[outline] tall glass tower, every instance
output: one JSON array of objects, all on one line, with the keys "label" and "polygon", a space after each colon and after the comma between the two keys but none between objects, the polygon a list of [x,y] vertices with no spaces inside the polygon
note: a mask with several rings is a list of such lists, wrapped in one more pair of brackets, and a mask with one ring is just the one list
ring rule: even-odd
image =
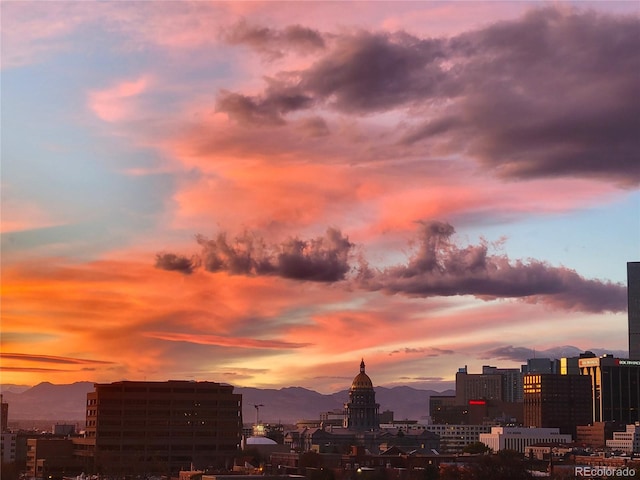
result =
[{"label": "tall glass tower", "polygon": [[627,262],[628,313],[628,325],[629,347],[629,358],[640,360],[640,262]]}]

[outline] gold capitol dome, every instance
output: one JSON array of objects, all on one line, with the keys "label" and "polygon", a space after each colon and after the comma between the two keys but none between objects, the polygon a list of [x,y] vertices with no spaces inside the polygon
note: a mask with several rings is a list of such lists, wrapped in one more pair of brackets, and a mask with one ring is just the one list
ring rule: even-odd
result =
[{"label": "gold capitol dome", "polygon": [[365,372],[365,364],[363,358],[360,365],[360,372],[354,379],[351,386],[351,390],[373,390],[373,385],[371,380],[369,376]]}]

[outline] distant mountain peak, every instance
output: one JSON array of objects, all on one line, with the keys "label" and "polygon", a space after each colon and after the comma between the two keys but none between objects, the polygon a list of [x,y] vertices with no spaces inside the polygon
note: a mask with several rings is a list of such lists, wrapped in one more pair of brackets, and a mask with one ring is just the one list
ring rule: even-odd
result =
[{"label": "distant mountain peak", "polygon": [[[304,387],[294,386],[277,389],[261,389],[249,387],[234,387],[235,391],[243,395],[243,418],[246,423],[252,423],[256,417],[254,405],[263,405],[260,410],[260,417],[264,422],[292,424],[301,419],[319,419],[321,413],[343,408],[344,402],[348,401],[348,389],[331,394],[322,394]],[[94,390],[94,382],[83,381],[70,384],[55,385],[50,382],[44,382],[20,392],[11,391],[2,386],[3,397],[9,405],[9,420],[81,421],[85,418],[86,394]],[[432,390],[421,390],[407,386],[376,387],[376,401],[381,405],[381,410],[392,410],[396,419],[412,419],[419,420],[427,415],[430,395],[453,394],[451,390],[440,392]]]}]

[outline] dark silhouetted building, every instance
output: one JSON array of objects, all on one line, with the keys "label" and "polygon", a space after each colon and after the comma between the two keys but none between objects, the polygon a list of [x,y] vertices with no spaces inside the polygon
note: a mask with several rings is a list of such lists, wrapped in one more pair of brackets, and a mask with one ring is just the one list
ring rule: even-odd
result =
[{"label": "dark silhouetted building", "polygon": [[629,359],[640,359],[640,262],[627,262],[627,282],[628,314]]},{"label": "dark silhouetted building", "polygon": [[3,401],[3,397],[0,393],[0,433],[7,431],[8,427],[8,413],[9,405]]},{"label": "dark silhouetted building", "polygon": [[88,471],[106,474],[162,473],[175,473],[192,465],[196,468],[229,468],[240,447],[242,428],[242,398],[240,394],[235,394],[231,385],[209,382],[179,381],[157,382],[140,382],[124,381],[108,384],[95,384],[95,391],[87,394],[86,438],[74,439],[76,454],[86,458]]},{"label": "dark silhouetted building", "polygon": [[581,374],[589,377],[591,382],[592,396],[592,422],[607,422],[612,421],[630,424],[640,421],[640,360],[614,358],[611,354],[595,358],[583,358],[579,360]]},{"label": "dark silhouetted building", "polygon": [[482,374],[497,374],[502,376],[502,400],[506,402],[522,402],[523,398],[523,374],[518,368],[499,368],[486,365],[482,367]]},{"label": "dark silhouetted building", "polygon": [[82,472],[82,464],[81,459],[74,457],[74,448],[72,439],[66,438],[52,438],[42,437],[40,438],[31,438],[27,439],[27,460],[26,462],[27,472],[30,478],[45,479],[61,478],[65,475],[76,475]]},{"label": "dark silhouetted building", "polygon": [[432,395],[429,399],[429,412],[432,424],[464,424],[467,422],[460,422],[460,419],[464,416],[467,409],[467,405],[457,405],[455,396]]},{"label": "dark silhouetted building", "polygon": [[586,425],[592,421],[591,382],[589,377],[580,375],[534,374],[526,374],[523,379],[524,391],[524,426],[545,428],[558,427],[561,433],[569,434],[575,437],[577,425]]},{"label": "dark silhouetted building", "polygon": [[466,365],[464,368],[460,368],[456,374],[456,403],[459,405],[467,404],[471,400],[479,399],[492,400],[503,400],[503,376],[497,373],[484,374],[468,374]]},{"label": "dark silhouetted building", "polygon": [[365,364],[363,359],[360,365],[360,371],[353,381],[349,393],[349,402],[345,404],[346,417],[344,426],[350,430],[363,431],[374,430],[379,428],[379,405],[375,400],[375,391],[371,380],[365,372]]},{"label": "dark silhouetted building", "polygon": [[469,374],[466,366],[456,372],[456,396],[431,396],[429,402],[431,419],[433,424],[467,425],[498,424],[520,424],[522,420],[522,374],[516,369],[502,369],[490,366],[483,366],[483,374]]},{"label": "dark silhouetted building", "polygon": [[76,425],[72,424],[61,424],[55,423],[52,428],[52,434],[56,436],[68,436],[76,434]]},{"label": "dark silhouetted building", "polygon": [[526,374],[536,373],[543,374],[558,373],[559,362],[557,360],[553,360],[549,358],[535,358],[527,360],[527,364],[522,366],[522,372]]},{"label": "dark silhouetted building", "polygon": [[471,399],[464,404],[458,404],[455,396],[431,396],[429,402],[431,420],[433,424],[462,425],[496,425],[500,424],[521,425],[523,420],[523,402],[506,402],[499,400]]}]

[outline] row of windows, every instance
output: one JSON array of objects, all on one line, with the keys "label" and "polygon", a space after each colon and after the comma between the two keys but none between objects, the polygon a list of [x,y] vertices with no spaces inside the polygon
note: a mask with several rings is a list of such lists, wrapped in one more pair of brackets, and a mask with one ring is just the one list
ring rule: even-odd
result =
[{"label": "row of windows", "polygon": [[223,431],[218,430],[214,431],[208,430],[191,429],[189,430],[146,430],[138,431],[106,430],[98,432],[87,432],[87,436],[103,438],[161,438],[184,437],[199,437],[222,438],[239,437],[239,434],[235,430]]},{"label": "row of windows", "polygon": [[104,408],[98,409],[87,409],[87,417],[93,417],[97,415],[104,416],[133,416],[166,417],[174,417],[178,416],[185,417],[220,417],[239,416],[242,411],[235,409],[225,409],[221,408],[194,410],[187,410],[179,408],[173,409],[162,409],[128,408],[122,409]]},{"label": "row of windows", "polygon": [[170,445],[164,445],[160,448],[149,445],[142,445],[138,443],[129,444],[123,443],[116,443],[112,444],[101,445],[99,450],[106,451],[121,451],[133,455],[138,455],[144,452],[156,454],[160,452],[166,453],[173,452],[182,452],[180,453],[195,451],[216,451],[221,450],[220,446],[216,444],[204,444]]},{"label": "row of windows", "polygon": [[120,396],[123,394],[130,394],[135,393],[146,394],[177,395],[185,394],[198,395],[233,395],[233,388],[228,388],[224,389],[218,388],[194,388],[174,387],[170,388],[164,387],[146,387],[142,387],[108,388],[98,388],[98,396]]},{"label": "row of windows", "polygon": [[118,405],[147,405],[168,406],[173,405],[174,407],[178,406],[185,407],[213,407],[222,406],[227,407],[231,406],[235,407],[240,406],[240,400],[212,399],[171,399],[125,398],[117,397],[115,398],[102,398],[98,401],[97,399],[87,399],[87,406],[101,405],[105,406]]}]

